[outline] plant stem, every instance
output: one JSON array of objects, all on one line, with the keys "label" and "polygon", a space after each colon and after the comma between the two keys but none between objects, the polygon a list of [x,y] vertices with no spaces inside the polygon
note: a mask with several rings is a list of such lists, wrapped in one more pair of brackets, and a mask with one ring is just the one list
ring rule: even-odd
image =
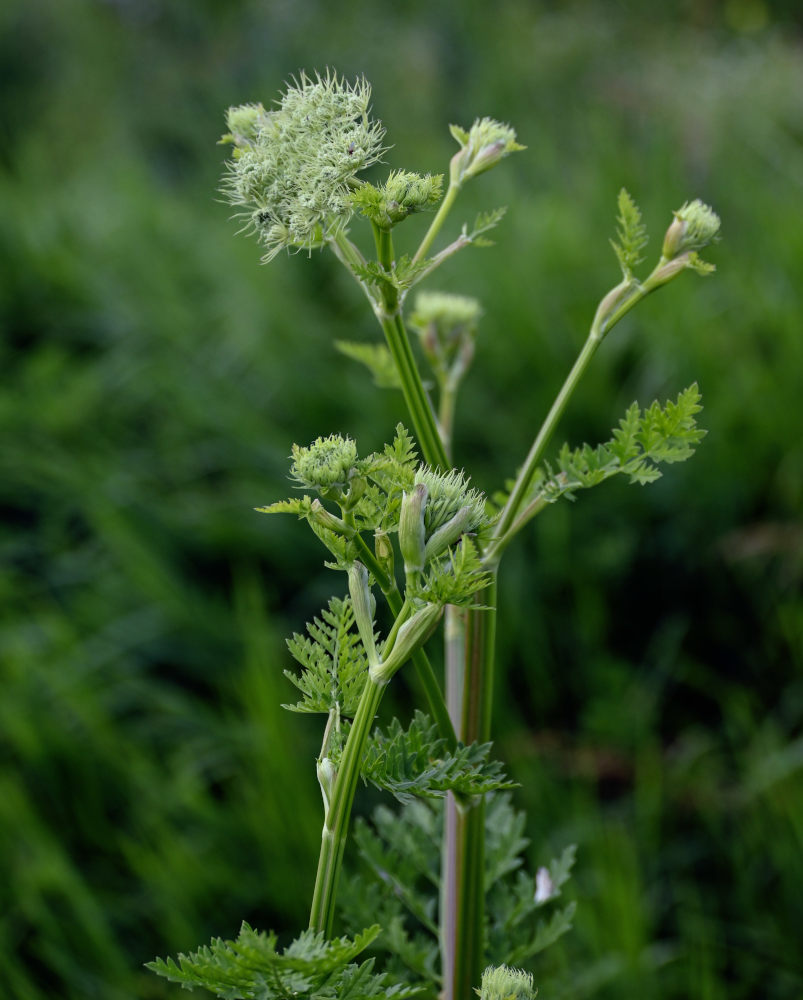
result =
[{"label": "plant stem", "polygon": [[413,263],[418,263],[426,254],[434,240],[437,236],[460,190],[460,185],[450,183],[445,196],[433,220],[413,258]]},{"label": "plant stem", "polygon": [[[383,308],[376,311],[397,371],[399,376],[404,397],[425,461],[434,467],[448,468],[449,464],[431,405],[422,383],[401,314],[401,306],[397,289],[388,281],[381,289]],[[393,267],[393,247],[391,233],[374,225],[374,232],[379,262],[390,277]]]},{"label": "plant stem", "polygon": [[[447,740],[449,750],[453,752],[457,745],[457,735],[442,690],[434,671],[424,651],[420,649],[413,654],[412,659],[418,680],[426,697],[430,711],[438,726],[440,735]],[[402,607],[402,598],[394,581],[385,574],[365,540],[358,533],[353,537],[360,553],[360,561],[368,568],[385,596],[392,614],[397,619]]]},{"label": "plant stem", "polygon": [[376,683],[368,677],[365,684],[343,754],[323,827],[320,855],[311,909],[309,927],[331,939],[333,928],[337,886],[344,853],[351,811],[360,771],[360,765],[376,712],[386,685]]},{"label": "plant stem", "polygon": [[[441,862],[440,929],[441,960],[446,997],[453,996],[451,991],[457,930],[459,870],[457,860],[457,801],[453,793],[448,792],[444,808],[444,827]],[[454,606],[447,606],[445,614],[444,641],[444,665],[446,702],[452,723],[459,728],[461,724],[462,710],[465,649],[465,611]]]},{"label": "plant stem", "polygon": [[397,305],[395,312],[380,316],[380,322],[397,371],[400,379],[405,400],[424,459],[429,464],[435,468],[448,469],[449,464],[432,409],[420,378],[403,321]]},{"label": "plant stem", "polygon": [[489,566],[497,565],[502,552],[512,537],[512,528],[543,453],[569,400],[602,340],[601,334],[593,326],[590,333],[545,419],[528,453],[494,530],[493,536],[485,551],[484,557]]},{"label": "plant stem", "polygon": [[[456,804],[452,816],[447,818],[444,852],[450,852],[444,873],[448,882],[443,891],[444,911],[442,915],[444,1000],[465,1000],[473,995],[473,988],[480,982],[484,959],[485,804],[483,796],[477,800]],[[468,610],[466,618],[465,665],[460,734],[462,743],[487,742],[491,734],[496,616],[497,581],[495,570],[489,586],[478,595],[478,602],[490,610]]]}]

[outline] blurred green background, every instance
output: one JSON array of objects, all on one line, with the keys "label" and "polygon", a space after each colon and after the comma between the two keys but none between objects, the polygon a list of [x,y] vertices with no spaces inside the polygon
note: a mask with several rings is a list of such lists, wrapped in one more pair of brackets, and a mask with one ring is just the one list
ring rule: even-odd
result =
[{"label": "blurred green background", "polygon": [[[655,255],[672,209],[699,195],[722,214],[724,241],[710,253],[719,273],[704,281],[690,274],[644,304],[607,341],[559,433],[575,443],[603,438],[633,398],[646,404],[699,380],[708,435],[696,457],[645,490],[616,482],[547,511],[503,566],[497,715],[498,749],[521,784],[534,866],[570,841],[578,844],[576,928],[533,968],[544,997],[790,999],[803,996],[803,736],[803,327],[803,25],[798,4],[740,0],[654,4],[592,2],[398,3],[214,0],[11,0],[0,9],[0,760],[0,995],[18,1000],[145,1000],[179,995],[140,967],[147,959],[235,933],[242,918],[290,933],[305,923],[322,818],[313,768],[320,723],[280,710],[293,693],[280,671],[290,665],[283,643],[343,582],[328,571],[302,524],[254,515],[252,507],[286,496],[289,446],[338,430],[376,449],[403,415],[400,396],[379,391],[331,345],[336,338],[375,340],[378,332],[356,289],[330,257],[285,256],[263,268],[254,242],[239,236],[216,192],[225,151],[216,145],[227,104],[271,100],[291,73],[329,66],[373,81],[375,111],[388,127],[391,166],[444,171],[454,146],[445,126],[488,115],[512,122],[528,149],[466,189],[453,223],[500,204],[511,206],[493,249],[468,251],[431,286],[478,295],[486,310],[474,368],[459,406],[456,457],[485,490],[514,469],[583,338],[599,296],[618,279],[610,246],[617,190],[625,184],[643,208]],[[422,219],[398,235],[414,244]]]}]

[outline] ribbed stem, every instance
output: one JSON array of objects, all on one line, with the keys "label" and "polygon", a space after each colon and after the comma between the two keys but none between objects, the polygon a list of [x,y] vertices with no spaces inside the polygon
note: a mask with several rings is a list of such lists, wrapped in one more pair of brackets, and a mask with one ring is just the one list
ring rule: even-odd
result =
[{"label": "ribbed stem", "polygon": [[332,938],[337,888],[345,848],[351,811],[360,771],[360,765],[376,712],[386,685],[375,684],[369,677],[366,682],[344,750],[323,828],[321,847],[309,923],[311,929],[324,933],[327,938]]},{"label": "ribbed stem", "polygon": [[[444,905],[450,908],[441,915],[444,940],[444,1000],[470,1000],[482,974],[484,955],[485,806],[482,798],[477,801],[457,805],[451,817],[447,816],[445,847],[451,853],[444,875],[454,880],[448,891],[444,890]],[[477,602],[490,610],[469,610],[466,615],[465,660],[460,735],[462,743],[488,742],[491,733],[496,617],[497,581],[494,571],[490,585],[477,596]]]}]

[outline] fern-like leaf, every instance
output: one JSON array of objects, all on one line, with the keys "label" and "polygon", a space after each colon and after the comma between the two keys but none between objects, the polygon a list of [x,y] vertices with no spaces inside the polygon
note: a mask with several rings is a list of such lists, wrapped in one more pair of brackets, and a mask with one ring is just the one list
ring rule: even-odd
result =
[{"label": "fern-like leaf", "polygon": [[507,208],[503,206],[480,214],[476,218],[472,230],[468,232],[464,230],[464,235],[473,246],[480,247],[488,247],[494,245],[492,240],[487,239],[484,234],[490,231],[498,225],[507,212]]},{"label": "fern-like leaf", "polygon": [[[364,913],[373,913],[385,929],[376,946],[392,956],[385,966],[401,977],[412,974],[423,984],[429,1000],[441,985],[436,962],[438,937],[437,916],[439,893],[440,849],[443,832],[443,809],[440,801],[415,799],[395,811],[383,806],[374,811],[370,823],[358,819],[354,836],[364,867],[359,878],[346,879],[339,896],[348,928],[360,928]],[[555,891],[548,904],[552,913],[538,922],[541,904],[536,902],[536,880],[524,871],[522,853],[527,847],[524,814],[513,809],[508,792],[491,793],[486,800],[486,867],[485,882],[487,945],[486,959],[493,964],[515,964],[517,956],[531,956],[546,947],[568,929],[574,909],[571,903],[555,912],[550,901],[559,897],[575,854],[571,847],[548,866]]]},{"label": "fern-like leaf", "polygon": [[327,609],[321,611],[321,617],[308,624],[306,637],[297,633],[286,641],[291,654],[304,669],[300,675],[285,670],[285,676],[302,692],[303,698],[294,705],[283,705],[290,711],[327,714],[336,708],[345,718],[354,716],[367,673],[367,663],[359,635],[353,630],[354,614],[350,599],[331,598]]},{"label": "fern-like leaf", "polygon": [[438,726],[422,712],[416,710],[415,717],[406,731],[395,718],[384,733],[376,731],[367,746],[361,767],[363,780],[391,793],[401,802],[410,802],[414,797],[437,798],[451,791],[466,797],[479,795],[498,789],[515,787],[515,783],[506,779],[500,762],[489,759],[491,744],[459,745],[454,752],[448,752],[446,740],[438,737]]},{"label": "fern-like leaf", "polygon": [[662,474],[657,464],[683,461],[690,457],[706,432],[697,427],[695,417],[701,410],[699,388],[694,384],[679,394],[676,402],[668,401],[663,408],[657,401],[642,413],[637,403],[632,404],[609,441],[594,448],[586,444],[573,450],[565,444],[559,453],[555,469],[548,463],[536,476],[530,491],[531,500],[542,499],[552,503],[565,495],[571,500],[576,490],[590,488],[617,474],[626,474],[631,482],[643,485],[659,478]]},{"label": "fern-like leaf", "polygon": [[310,496],[306,495],[300,498],[292,498],[285,500],[275,502],[269,505],[255,508],[257,512],[270,514],[275,513],[288,513],[295,514],[301,519],[308,518],[311,512],[313,500]]},{"label": "fern-like leaf", "polygon": [[408,431],[399,422],[393,441],[385,446],[382,452],[375,453],[360,461],[360,471],[368,483],[365,493],[352,512],[359,530],[393,530],[398,526],[399,513],[403,492],[413,487],[418,461],[414,443]]},{"label": "fern-like leaf", "polygon": [[617,220],[617,240],[611,240],[611,244],[619,261],[625,280],[630,279],[634,269],[642,260],[641,252],[647,244],[648,240],[646,229],[642,222],[641,213],[632,198],[623,187],[619,192],[618,201],[619,214]]},{"label": "fern-like leaf", "polygon": [[415,587],[411,588],[410,595],[425,601],[443,606],[450,604],[464,607],[468,606],[479,607],[474,600],[477,593],[489,585],[490,577],[484,569],[476,544],[468,536],[463,536],[456,549],[448,549],[445,557],[432,563],[427,573],[422,576]]},{"label": "fern-like leaf", "polygon": [[352,939],[345,937],[327,941],[322,933],[306,930],[282,952],[277,951],[276,934],[255,931],[244,922],[236,940],[213,939],[211,944],[188,954],[180,954],[177,961],[171,958],[148,963],[147,967],[158,974],[189,989],[199,986],[226,1000],[295,1000],[300,997],[321,998],[347,997],[351,1000],[372,1000],[393,995],[398,998],[414,995],[415,989],[385,987],[384,977],[372,974],[373,960],[354,965],[354,959],[367,948],[380,932],[379,926],[375,925],[359,933]]}]

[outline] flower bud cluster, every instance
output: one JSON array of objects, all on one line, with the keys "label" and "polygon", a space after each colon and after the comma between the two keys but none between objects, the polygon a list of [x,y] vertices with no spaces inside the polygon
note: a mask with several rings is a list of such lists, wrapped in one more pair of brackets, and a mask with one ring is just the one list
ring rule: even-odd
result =
[{"label": "flower bud cluster", "polygon": [[720,220],[717,214],[700,200],[696,200],[686,203],[674,213],[675,218],[666,233],[661,253],[667,260],[671,260],[683,254],[699,251],[717,240],[720,227]]},{"label": "flower bud cluster", "polygon": [[381,229],[388,230],[411,214],[432,209],[441,199],[443,187],[443,175],[419,174],[402,170],[392,171],[383,185],[363,184],[351,195],[353,207]]},{"label": "flower bud cluster", "polygon": [[334,434],[325,438],[321,436],[306,448],[293,444],[291,456],[292,460],[291,477],[304,487],[318,491],[343,490],[347,488],[354,475],[358,461],[356,444],[352,439]]},{"label": "flower bud cluster", "polygon": [[533,1000],[537,992],[533,984],[533,975],[522,970],[501,965],[497,967],[488,967],[483,973],[480,990],[475,990],[482,1000]]},{"label": "flower bud cluster", "polygon": [[423,466],[417,473],[413,489],[405,492],[402,503],[399,530],[399,543],[407,574],[421,572],[427,563],[441,555],[458,541],[464,533],[476,531],[486,520],[484,498],[479,492],[468,487],[464,474],[456,470],[440,473]]},{"label": "flower bud cluster", "polygon": [[333,73],[312,79],[302,74],[280,99],[277,110],[267,111],[260,105],[245,105],[229,109],[226,120],[230,131],[222,140],[234,144],[234,153],[223,188],[231,204],[242,206],[249,225],[267,248],[266,260],[272,259],[283,247],[315,247],[345,223],[352,211],[351,188],[359,172],[379,160],[383,152],[384,127],[369,117],[370,87],[363,78],[350,85]]},{"label": "flower bud cluster", "polygon": [[476,119],[468,132],[456,125],[450,125],[451,134],[462,148],[452,158],[450,168],[450,183],[457,186],[491,168],[512,152],[523,150],[525,147],[516,142],[516,134],[514,129],[508,125],[489,118]]},{"label": "flower bud cluster", "polygon": [[415,306],[409,322],[418,335],[424,352],[433,369],[441,379],[448,377],[454,382],[459,381],[473,358],[476,333],[481,311],[479,303],[473,298],[446,293],[432,292],[423,292],[416,295]]}]

